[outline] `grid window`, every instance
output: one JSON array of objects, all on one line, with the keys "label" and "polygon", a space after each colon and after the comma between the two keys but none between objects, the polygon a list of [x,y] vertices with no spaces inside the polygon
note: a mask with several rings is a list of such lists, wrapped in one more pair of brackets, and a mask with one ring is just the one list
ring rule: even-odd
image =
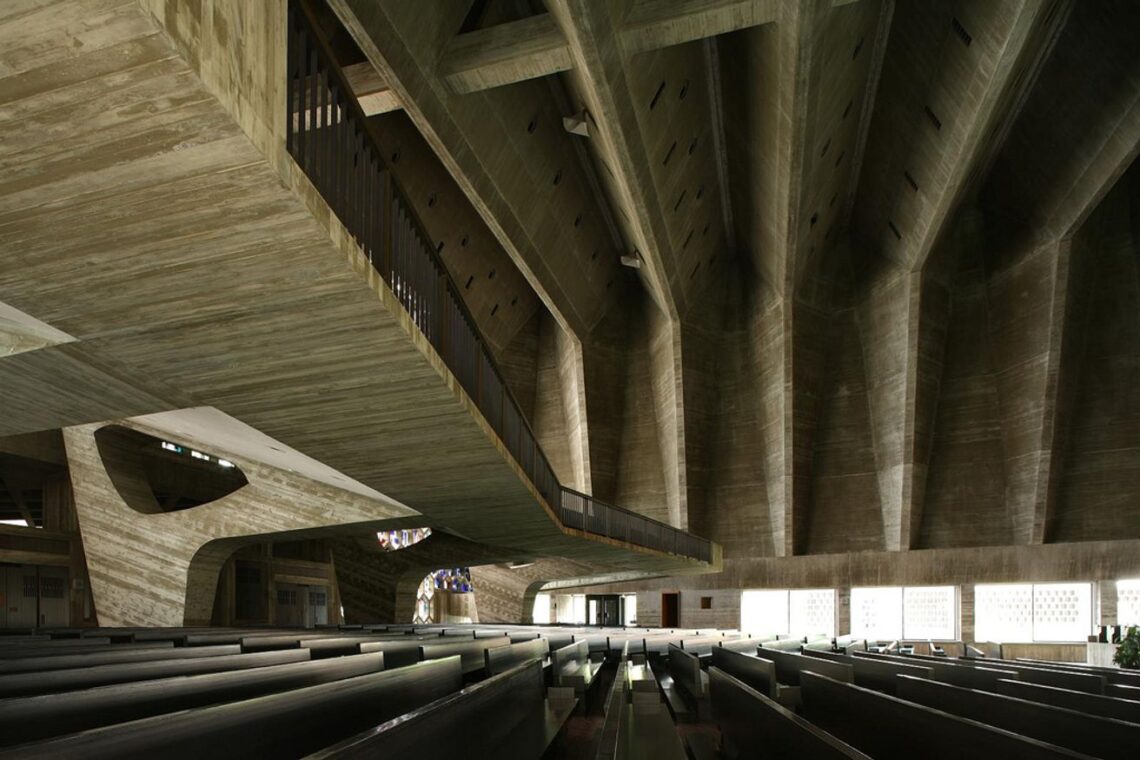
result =
[{"label": "grid window", "polygon": [[908,639],[952,640],[957,639],[957,617],[956,588],[952,586],[941,586],[937,587],[905,587],[903,598],[904,637]]},{"label": "grid window", "polygon": [[804,589],[789,591],[789,632],[794,635],[814,635],[835,636],[835,589]]},{"label": "grid window", "polygon": [[875,640],[889,640],[903,638],[903,587],[852,588],[850,601],[851,609],[851,633],[855,636]]},{"label": "grid window", "polygon": [[981,641],[1022,642],[1085,641],[1092,628],[1092,588],[1090,583],[1055,583],[1051,584],[1022,584],[980,585],[975,587],[975,639]]},{"label": "grid window", "polygon": [[1002,585],[976,585],[975,590],[975,640],[980,641],[1031,641],[1033,637],[1033,588],[1031,584],[1004,584]]},{"label": "grid window", "polygon": [[762,636],[789,634],[789,621],[788,592],[785,588],[777,590],[747,590],[742,592],[741,603],[741,628],[743,632]]},{"label": "grid window", "polygon": [[1140,579],[1117,580],[1117,623],[1124,626],[1140,626]]},{"label": "grid window", "polygon": [[1033,637],[1035,641],[1085,641],[1092,629],[1092,613],[1091,584],[1087,583],[1034,584],[1034,616]]}]

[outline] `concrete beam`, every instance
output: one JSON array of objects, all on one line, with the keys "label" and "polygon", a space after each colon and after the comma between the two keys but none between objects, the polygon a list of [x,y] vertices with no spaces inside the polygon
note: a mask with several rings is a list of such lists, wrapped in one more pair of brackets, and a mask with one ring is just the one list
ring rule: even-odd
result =
[{"label": "concrete beam", "polygon": [[605,159],[613,172],[614,199],[629,221],[627,231],[643,261],[641,272],[649,290],[661,310],[674,319],[683,308],[683,292],[679,282],[676,259],[662,214],[662,208],[633,103],[635,99],[625,71],[626,57],[621,45],[620,34],[610,6],[587,3],[583,0],[555,0],[549,7],[568,42],[575,70],[568,83],[592,116],[598,134],[590,143]]},{"label": "concrete beam", "polygon": [[622,33],[626,54],[633,54],[707,38],[776,21],[779,0],[642,0],[635,3],[628,14]]},{"label": "concrete beam", "polygon": [[1073,235],[1124,173],[1140,155],[1140,78],[1133,76],[1131,91],[1127,93],[1128,102],[1118,121],[1108,126],[1095,154],[1070,166],[1071,171],[1052,186],[1062,193],[1052,201],[1044,211],[1043,232],[1050,239],[1063,239]]},{"label": "concrete beam", "polygon": [[391,89],[375,67],[368,62],[346,66],[342,71],[366,116],[371,116],[401,109],[402,106],[396,93]]},{"label": "concrete beam", "polygon": [[440,62],[439,73],[456,94],[464,94],[545,76],[569,69],[572,64],[566,40],[551,14],[547,13],[458,35],[447,45]]},{"label": "concrete beam", "polygon": [[[537,229],[525,215],[503,174],[504,170],[517,183],[525,174],[525,166],[511,172],[504,159],[487,165],[488,156],[478,141],[483,136],[469,128],[479,104],[455,95],[437,74],[434,65],[448,41],[444,39],[411,39],[413,34],[422,34],[422,20],[405,7],[387,9],[365,0],[332,0],[329,4],[383,80],[396,92],[409,116],[536,293],[559,322],[576,335],[586,335],[596,319],[592,311],[575,302],[557,274],[536,236]],[[502,145],[502,132],[496,127]],[[484,123],[487,109],[482,109]]]},{"label": "concrete beam", "polygon": [[972,80],[980,94],[958,103],[952,121],[948,119],[940,142],[945,146],[934,163],[925,170],[927,186],[923,192],[933,200],[913,223],[902,241],[905,256],[914,270],[921,270],[967,189],[987,170],[994,160],[1057,38],[1072,7],[1070,0],[1054,0],[1050,2],[1023,2],[1003,39],[998,41],[993,56],[979,61]]}]

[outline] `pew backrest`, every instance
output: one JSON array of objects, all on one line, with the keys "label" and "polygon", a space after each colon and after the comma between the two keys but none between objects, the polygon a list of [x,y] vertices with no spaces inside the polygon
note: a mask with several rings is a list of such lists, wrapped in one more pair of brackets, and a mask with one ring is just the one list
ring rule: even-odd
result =
[{"label": "pew backrest", "polygon": [[265,696],[143,719],[78,733],[39,743],[21,745],[11,750],[11,756],[31,760],[37,758],[81,757],[89,759],[120,757],[161,757],[165,760],[192,760],[208,757],[212,760],[253,757],[296,757],[309,754],[458,690],[463,682],[458,656]]},{"label": "pew backrest", "polygon": [[706,685],[697,655],[674,645],[670,645],[668,650],[669,670],[675,682],[679,684],[693,697],[698,699],[706,697]]},{"label": "pew backrest", "polygon": [[813,657],[791,652],[760,647],[757,656],[774,662],[778,682],[784,685],[799,686],[801,673],[807,670],[846,682],[853,682],[853,665],[824,658]]},{"label": "pew backrest", "polygon": [[0,676],[0,698],[64,692],[106,685],[180,676],[248,669],[309,660],[309,650],[296,649],[247,654],[228,655],[184,660],[165,660],[75,668],[38,673],[25,673]]},{"label": "pew backrest", "polygon": [[1049,743],[1099,757],[1111,757],[1124,747],[1140,747],[1140,725],[988,692],[969,689],[909,676],[898,676],[898,696],[903,699]]},{"label": "pew backrest", "polygon": [[851,684],[842,683],[814,673],[803,673],[801,688],[804,717],[827,732],[879,760],[910,760],[919,756],[926,760],[952,760],[999,757],[1005,760],[1040,760],[1055,758],[1083,758],[1087,756],[964,718]]},{"label": "pew backrest", "polygon": [[713,717],[721,732],[722,745],[728,758],[808,758],[824,760],[835,758],[868,759],[867,755],[821,730],[764,694],[714,666],[709,669],[710,691]]},{"label": "pew backrest", "polygon": [[508,671],[521,664],[536,660],[541,663],[549,656],[549,643],[544,639],[534,639],[506,646],[492,647],[484,650],[484,660],[486,673],[491,676]]},{"label": "pew backrest", "polygon": [[995,690],[998,694],[1081,711],[1086,713],[1140,724],[1140,702],[1111,696],[1102,696],[1079,691],[1023,682],[1016,680],[998,679]]},{"label": "pew backrest", "polygon": [[771,699],[776,699],[778,695],[778,684],[775,662],[753,655],[746,654],[722,647],[716,647],[712,653],[711,667],[718,669]]},{"label": "pew backrest", "polygon": [[467,674],[482,671],[485,666],[485,650],[493,648],[509,647],[510,643],[509,637],[504,635],[491,638],[473,638],[469,640],[460,639],[444,641],[440,643],[430,643],[424,642],[421,646],[421,657],[424,661],[444,658],[456,655],[461,657],[463,672]]},{"label": "pew backrest", "polygon": [[506,757],[540,757],[547,747],[544,721],[546,717],[545,692],[541,664],[531,660],[457,692],[440,698],[316,753],[309,760],[369,760],[376,757],[405,757],[431,760],[460,756],[477,758]]},{"label": "pew backrest", "polygon": [[92,651],[82,654],[63,654],[6,660],[0,660],[0,674],[31,673],[82,667],[90,667],[123,663],[162,660],[189,659],[241,654],[240,645],[221,645],[217,646],[117,650],[116,646],[104,650]]},{"label": "pew backrest", "polygon": [[329,661],[302,661],[247,670],[168,678],[98,687],[70,692],[4,700],[0,712],[0,745],[7,746],[193,708],[251,698],[286,690],[300,688],[362,675],[383,670],[383,655],[378,653],[345,657]]}]

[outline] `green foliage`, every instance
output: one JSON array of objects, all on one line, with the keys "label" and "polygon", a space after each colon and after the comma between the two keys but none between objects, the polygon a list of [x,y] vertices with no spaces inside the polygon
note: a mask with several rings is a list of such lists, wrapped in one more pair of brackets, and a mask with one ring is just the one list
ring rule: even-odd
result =
[{"label": "green foliage", "polygon": [[1140,669],[1140,628],[1134,626],[1129,628],[1112,660],[1122,668],[1133,669]]}]

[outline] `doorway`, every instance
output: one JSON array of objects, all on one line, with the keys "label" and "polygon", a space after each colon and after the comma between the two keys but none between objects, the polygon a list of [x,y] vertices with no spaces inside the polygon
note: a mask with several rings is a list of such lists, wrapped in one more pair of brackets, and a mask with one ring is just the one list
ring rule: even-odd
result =
[{"label": "doorway", "polygon": [[679,625],[679,593],[674,592],[672,593],[663,593],[661,607],[661,627],[666,628],[677,628]]},{"label": "doorway", "polygon": [[622,599],[620,595],[614,594],[610,595],[587,595],[588,613],[588,621],[589,625],[606,626],[620,626],[622,622]]}]

